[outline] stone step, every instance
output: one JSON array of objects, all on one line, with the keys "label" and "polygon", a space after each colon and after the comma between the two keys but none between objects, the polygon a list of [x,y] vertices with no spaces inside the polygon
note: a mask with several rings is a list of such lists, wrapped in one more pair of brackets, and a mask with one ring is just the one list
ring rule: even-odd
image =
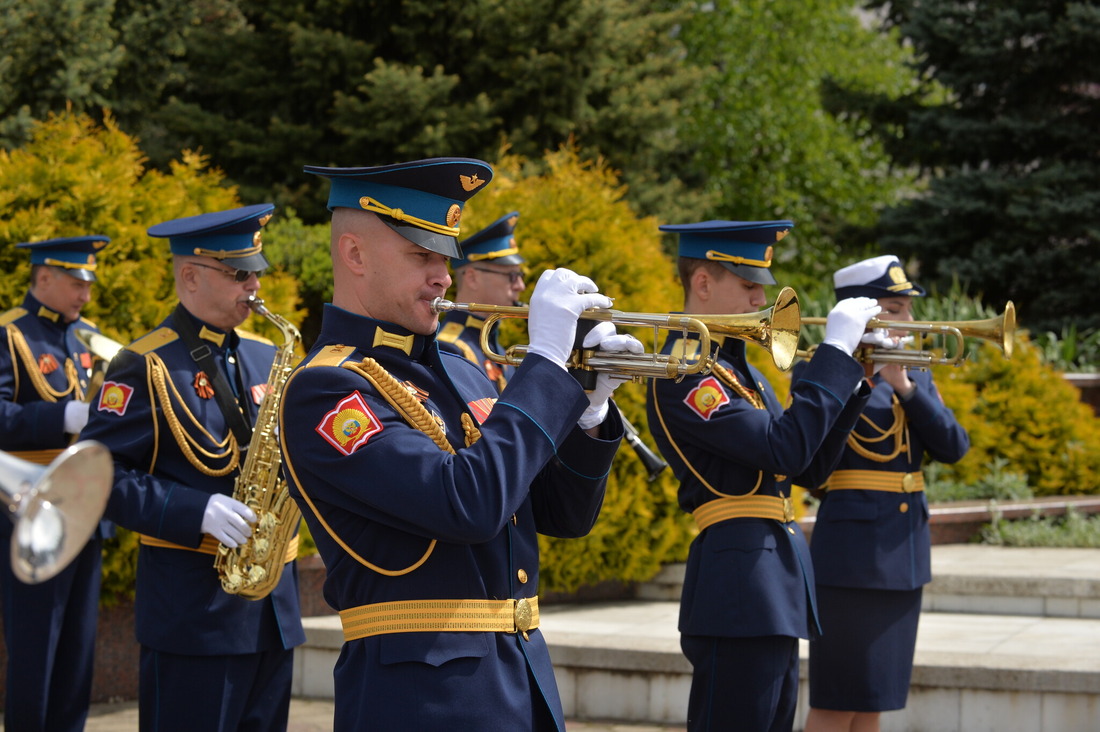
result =
[{"label": "stone step", "polygon": [[[1100,619],[1100,549],[1017,548],[964,544],[945,544],[932,547],[932,582],[924,588],[922,609],[927,612],[947,612],[1025,615]],[[681,563],[663,567],[654,579],[637,587],[635,594],[638,599],[679,601],[685,568]]]},{"label": "stone step", "polygon": [[[1100,729],[1100,549],[1019,549],[973,545],[941,545],[933,547],[933,583],[926,588],[908,708],[882,715],[882,732],[1046,730],[1068,732]],[[683,727],[692,669],[680,651],[677,625],[682,567],[670,566],[638,592],[640,598],[593,603],[540,602],[541,626],[552,655],[567,717],[580,720],[617,720],[626,723]],[[293,693],[296,697],[332,699],[332,670],[343,642],[339,619],[330,615],[304,618],[308,643],[297,651]],[[798,730],[805,718],[808,693],[805,687],[808,645],[803,642]]]},{"label": "stone step", "polygon": [[[1052,730],[1071,732],[1097,729],[1100,722],[1100,621],[1088,619],[931,612],[922,616],[908,708],[882,715],[882,732],[917,730],[958,731]],[[582,720],[615,720],[630,724],[683,725],[692,669],[680,651],[676,623],[679,603],[664,601],[626,601],[577,605],[549,605],[541,609],[541,627],[550,648],[567,717]],[[336,616],[306,618],[307,644],[296,652],[294,697],[332,698],[331,673],[343,639]],[[800,729],[807,710],[806,674],[808,646],[803,642],[800,697],[796,729]]]},{"label": "stone step", "polygon": [[[1100,620],[949,613],[929,613],[922,616],[910,694],[907,709],[882,715],[882,732],[898,730],[981,731],[1027,730],[1094,731],[1100,727]],[[680,652],[676,628],[677,602],[637,602],[574,607],[550,607],[542,612],[542,626],[548,640],[568,716],[583,719],[611,719],[654,724],[683,723],[690,684],[690,666]],[[808,644],[802,643],[798,729],[806,716]]]}]

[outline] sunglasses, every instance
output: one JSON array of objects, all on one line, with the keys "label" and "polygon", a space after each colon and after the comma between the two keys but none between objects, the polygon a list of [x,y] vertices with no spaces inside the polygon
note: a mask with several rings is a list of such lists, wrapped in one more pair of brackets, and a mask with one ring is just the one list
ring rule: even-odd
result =
[{"label": "sunglasses", "polygon": [[512,271],[500,271],[487,268],[475,267],[471,267],[476,271],[500,275],[508,277],[510,284],[514,285],[519,283],[523,279],[524,275],[522,272]]},{"label": "sunglasses", "polygon": [[266,270],[242,270],[238,269],[228,270],[218,267],[207,265],[197,262],[192,262],[193,265],[219,272],[224,275],[231,278],[237,283],[246,283],[254,274],[258,279],[265,274]]}]

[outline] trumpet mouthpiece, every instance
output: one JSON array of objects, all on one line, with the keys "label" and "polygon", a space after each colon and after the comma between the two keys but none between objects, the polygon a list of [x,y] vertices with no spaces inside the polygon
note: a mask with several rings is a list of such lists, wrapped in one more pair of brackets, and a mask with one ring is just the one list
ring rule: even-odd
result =
[{"label": "trumpet mouthpiece", "polygon": [[433,312],[437,314],[454,310],[458,310],[462,309],[455,303],[438,296],[432,300],[430,304],[430,307]]}]

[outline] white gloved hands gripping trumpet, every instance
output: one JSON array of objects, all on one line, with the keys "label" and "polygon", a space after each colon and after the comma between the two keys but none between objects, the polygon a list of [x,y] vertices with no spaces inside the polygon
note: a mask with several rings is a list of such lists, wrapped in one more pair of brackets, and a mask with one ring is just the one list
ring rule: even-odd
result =
[{"label": "white gloved hands gripping trumpet", "polygon": [[[528,351],[548,359],[562,368],[566,368],[575,345],[578,319],[583,311],[590,308],[610,308],[612,299],[598,293],[598,288],[590,278],[579,275],[567,269],[544,270],[537,283],[529,305],[528,329],[530,341]],[[599,372],[592,390],[587,391],[590,404],[577,423],[583,429],[590,429],[602,423],[609,411],[608,402],[616,387],[626,379]],[[639,340],[630,335],[617,333],[613,323],[602,321],[586,333],[581,346],[586,349],[595,347],[601,351],[642,353],[644,348]]]}]

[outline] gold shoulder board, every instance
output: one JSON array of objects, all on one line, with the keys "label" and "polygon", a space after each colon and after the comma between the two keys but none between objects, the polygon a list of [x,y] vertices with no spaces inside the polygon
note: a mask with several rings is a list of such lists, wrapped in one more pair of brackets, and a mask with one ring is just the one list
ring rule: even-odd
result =
[{"label": "gold shoulder board", "polygon": [[449,343],[454,343],[464,329],[464,325],[457,322],[449,322],[441,329],[437,335],[437,340]]},{"label": "gold shoulder board", "polygon": [[459,334],[464,330],[465,326],[461,323],[453,322],[445,325],[443,329],[437,334],[437,341],[442,341],[453,345],[458,348],[464,357],[473,363],[478,364],[479,360],[477,355],[471,347],[464,341],[459,339]]},{"label": "gold shoulder board", "polygon": [[0,315],[0,326],[5,326],[17,320],[27,314],[27,311],[21,307],[15,307]]},{"label": "gold shoulder board", "polygon": [[681,359],[696,360],[699,356],[699,341],[695,339],[678,338],[673,344],[670,350],[670,355],[675,356]]},{"label": "gold shoulder board", "polygon": [[322,350],[301,365],[305,368],[319,366],[324,366],[339,367],[344,361],[348,360],[355,351],[353,347],[342,345],[333,345]]},{"label": "gold shoulder board", "polygon": [[168,328],[158,328],[130,344],[127,349],[140,355],[144,355],[178,339],[178,334],[174,331]]}]

